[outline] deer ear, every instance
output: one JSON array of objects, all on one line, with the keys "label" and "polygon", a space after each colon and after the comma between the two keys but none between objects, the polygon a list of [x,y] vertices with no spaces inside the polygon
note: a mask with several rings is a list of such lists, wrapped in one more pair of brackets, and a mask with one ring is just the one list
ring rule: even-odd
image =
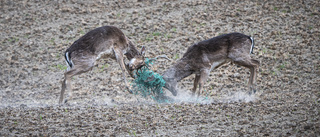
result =
[{"label": "deer ear", "polygon": [[145,54],[145,46],[142,46],[141,51],[141,55],[144,56]]}]

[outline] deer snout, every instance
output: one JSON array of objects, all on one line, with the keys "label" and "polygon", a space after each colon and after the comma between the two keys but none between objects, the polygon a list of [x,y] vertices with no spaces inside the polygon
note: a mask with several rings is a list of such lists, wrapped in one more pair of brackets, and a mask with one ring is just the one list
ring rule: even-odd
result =
[{"label": "deer snout", "polygon": [[134,64],[129,64],[129,70],[131,71],[135,69],[136,68]]},{"label": "deer snout", "polygon": [[143,59],[139,59],[133,58],[130,62],[128,66],[130,67],[128,68],[132,71],[133,70],[139,69],[143,66],[145,65],[144,60]]},{"label": "deer snout", "polygon": [[136,67],[135,62],[136,64],[136,59],[134,58],[132,59],[131,59],[128,65],[129,69],[130,71],[131,69],[131,71],[135,69]]},{"label": "deer snout", "polygon": [[177,83],[174,79],[170,78],[168,78],[168,75],[164,75],[163,78],[166,82],[165,84],[165,88],[166,88],[173,94],[171,95],[177,96],[177,91],[176,87]]},{"label": "deer snout", "polygon": [[139,69],[145,65],[144,63],[140,63],[140,64],[135,65],[137,64],[129,64],[129,69],[130,71]]},{"label": "deer snout", "polygon": [[132,63],[132,65],[130,62],[129,67],[130,72],[131,71],[136,70],[142,67],[144,65]]}]

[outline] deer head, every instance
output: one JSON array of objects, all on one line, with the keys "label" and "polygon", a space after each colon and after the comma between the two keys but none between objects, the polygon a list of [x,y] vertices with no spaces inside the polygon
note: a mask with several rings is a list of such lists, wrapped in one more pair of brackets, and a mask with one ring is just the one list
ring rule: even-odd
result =
[{"label": "deer head", "polygon": [[135,55],[134,57],[130,59],[128,66],[130,71],[136,70],[141,68],[141,67],[145,65],[145,60],[144,62],[145,58],[145,49],[144,45],[141,49],[140,53]]}]

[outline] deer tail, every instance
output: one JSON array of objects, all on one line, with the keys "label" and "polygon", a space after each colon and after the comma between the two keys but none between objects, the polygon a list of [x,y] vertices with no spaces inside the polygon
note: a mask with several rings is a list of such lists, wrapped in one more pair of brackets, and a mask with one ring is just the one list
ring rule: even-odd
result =
[{"label": "deer tail", "polygon": [[251,43],[252,41],[250,52],[248,53],[253,54],[254,42],[254,38],[252,37],[250,37]]},{"label": "deer tail", "polygon": [[70,53],[69,52],[65,52],[65,59],[68,66],[67,71],[71,69],[73,67],[73,63],[71,59],[70,61]]}]

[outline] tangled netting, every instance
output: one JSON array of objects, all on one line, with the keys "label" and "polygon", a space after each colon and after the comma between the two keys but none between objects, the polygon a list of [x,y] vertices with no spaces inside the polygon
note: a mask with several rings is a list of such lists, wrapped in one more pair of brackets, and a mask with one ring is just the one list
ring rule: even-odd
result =
[{"label": "tangled netting", "polygon": [[135,79],[132,85],[133,89],[133,93],[137,95],[138,94],[139,94],[146,98],[149,97],[150,97],[159,103],[164,103],[168,102],[168,100],[164,95],[162,87],[166,86],[165,85],[165,81],[160,74],[156,73],[149,69],[150,65],[152,65],[154,60],[156,59],[150,59],[146,58],[145,63],[146,65],[144,66],[140,69],[136,71],[135,72]]}]

